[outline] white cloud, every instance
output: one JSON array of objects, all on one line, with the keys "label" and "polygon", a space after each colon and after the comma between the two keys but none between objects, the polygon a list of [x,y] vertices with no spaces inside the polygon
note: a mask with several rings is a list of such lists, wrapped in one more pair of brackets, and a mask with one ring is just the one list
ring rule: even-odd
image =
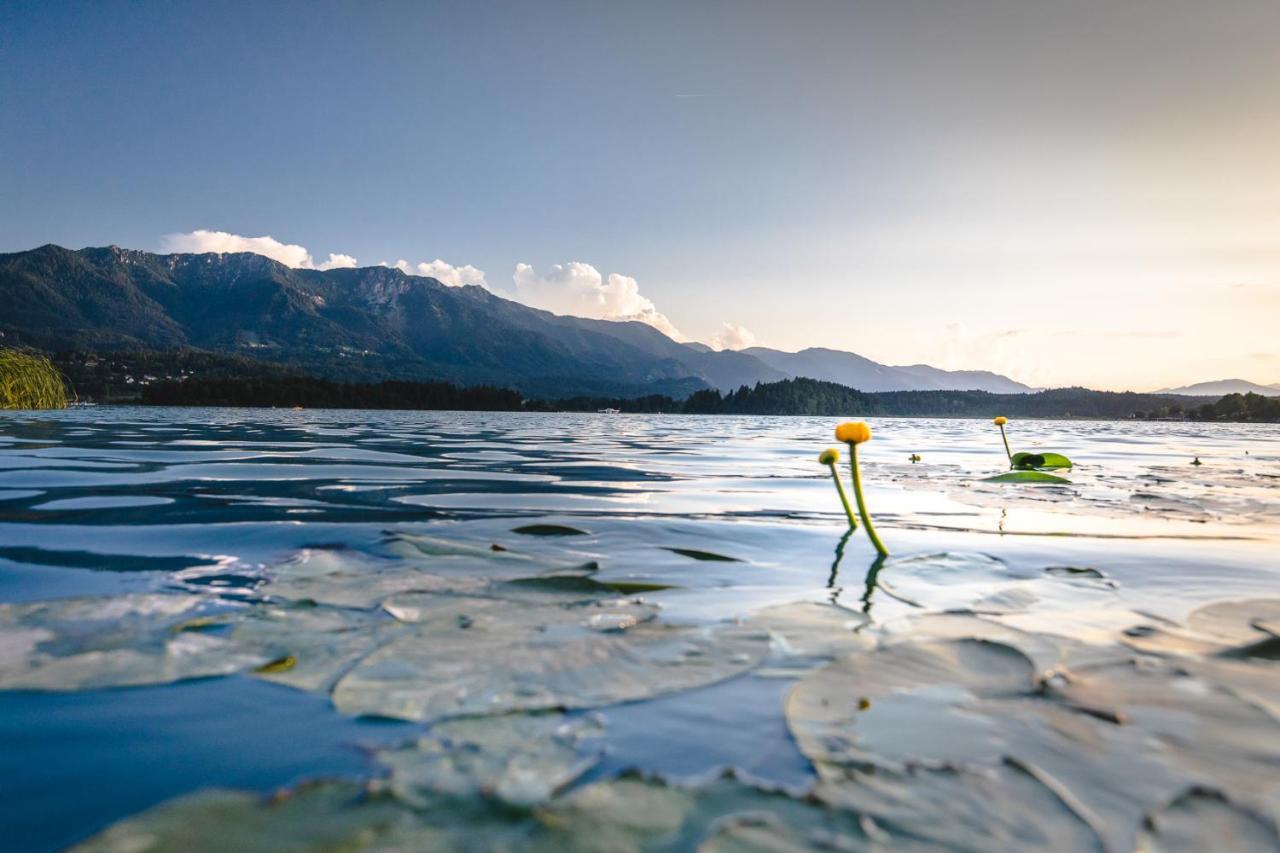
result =
[{"label": "white cloud", "polygon": [[635,278],[614,273],[605,277],[592,265],[580,262],[552,265],[545,274],[538,274],[530,264],[518,263],[513,276],[516,299],[527,305],[556,313],[595,319],[640,321],[656,328],[675,340],[686,340],[685,336],[658,310],[653,302],[639,293],[639,286]]},{"label": "white cloud", "polygon": [[358,261],[350,255],[330,253],[327,261],[316,264],[310,252],[304,246],[283,243],[270,236],[247,237],[227,232],[199,229],[191,232],[165,235],[162,239],[162,247],[169,252],[192,253],[227,253],[250,252],[270,258],[290,267],[322,270],[355,267]]},{"label": "white cloud", "polygon": [[393,264],[382,262],[382,266],[394,267],[407,274],[434,278],[449,286],[477,285],[488,288],[487,280],[483,271],[471,265],[454,266],[438,258],[430,262],[423,262],[413,265],[403,259],[398,260]]},{"label": "white cloud", "polygon": [[757,337],[749,330],[742,326],[728,322],[724,322],[719,332],[711,339],[710,346],[716,350],[740,350],[756,345]]}]

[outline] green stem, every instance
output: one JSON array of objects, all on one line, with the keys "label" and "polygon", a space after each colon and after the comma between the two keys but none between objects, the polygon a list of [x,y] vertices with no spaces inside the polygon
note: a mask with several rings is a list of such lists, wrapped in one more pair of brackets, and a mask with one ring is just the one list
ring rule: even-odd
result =
[{"label": "green stem", "polygon": [[840,499],[847,516],[851,529],[856,530],[858,526],[856,518],[851,507],[839,476],[837,470],[835,463],[828,464]]},{"label": "green stem", "polygon": [[853,487],[858,510],[867,534],[877,552],[883,556],[888,556],[889,552],[880,539],[872,523],[866,508],[860,475],[860,470],[857,458],[857,444],[850,442],[849,446],[850,450],[850,463]]},{"label": "green stem", "polygon": [[1012,455],[1003,424],[999,425],[1007,456],[1009,460],[1012,469]]}]

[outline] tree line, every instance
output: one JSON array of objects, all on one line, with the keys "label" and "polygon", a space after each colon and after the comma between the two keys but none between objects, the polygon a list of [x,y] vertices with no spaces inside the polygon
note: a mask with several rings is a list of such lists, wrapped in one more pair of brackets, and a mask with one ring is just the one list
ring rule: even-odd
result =
[{"label": "tree line", "polygon": [[488,386],[464,387],[445,382],[386,381],[375,383],[346,383],[310,377],[277,375],[250,378],[189,376],[180,381],[162,381],[140,388],[141,403],[156,405],[401,409],[444,409],[489,411],[590,412],[611,408],[628,413],[766,415],[969,417],[1086,418],[1121,419],[1160,417],[1187,417],[1198,420],[1280,421],[1280,399],[1238,394],[1195,408],[1182,409],[1191,400],[1170,395],[1094,391],[1082,388],[1057,389],[1028,394],[997,394],[981,391],[916,391],[864,392],[835,383],[801,378],[741,387],[730,392],[704,388],[683,400],[659,394],[632,398],[576,397],[549,400],[527,399],[515,390]]}]

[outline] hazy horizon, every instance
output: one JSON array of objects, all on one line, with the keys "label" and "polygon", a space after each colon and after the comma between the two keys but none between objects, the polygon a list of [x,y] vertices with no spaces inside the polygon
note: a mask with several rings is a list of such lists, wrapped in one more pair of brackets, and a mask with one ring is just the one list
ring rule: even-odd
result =
[{"label": "hazy horizon", "polygon": [[474,3],[462,8],[294,4],[195,7],[148,3],[0,5],[0,85],[9,118],[0,125],[0,251],[113,244],[152,251],[256,251],[294,266],[394,265],[453,284],[475,283],[542,309],[607,319],[639,318],[678,338],[737,348],[751,343],[791,351],[817,346],[854,352],[883,363],[994,371],[1031,385],[1153,390],[1227,378],[1280,382],[1280,86],[1280,4],[973,2],[907,3],[654,3],[642,7]]}]

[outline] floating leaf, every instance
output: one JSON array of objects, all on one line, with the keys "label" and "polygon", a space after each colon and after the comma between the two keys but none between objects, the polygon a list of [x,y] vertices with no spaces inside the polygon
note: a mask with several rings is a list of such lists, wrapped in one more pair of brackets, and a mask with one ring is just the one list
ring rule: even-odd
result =
[{"label": "floating leaf", "polygon": [[664,547],[665,550],[699,561],[742,562],[737,558],[703,550],[671,547]]},{"label": "floating leaf", "polygon": [[376,782],[367,789],[352,783],[328,782],[306,785],[266,798],[239,792],[213,790],[174,800],[119,822],[74,849],[86,853],[142,853],[167,850],[252,852],[283,850],[525,850],[543,853],[578,851],[688,850],[713,851],[756,849],[751,843],[767,842],[769,850],[864,849],[869,841],[856,814],[835,811],[809,799],[757,787],[726,776],[696,787],[678,787],[658,781],[632,777],[592,784],[549,802],[531,813],[473,796],[406,804]]},{"label": "floating leaf", "polygon": [[1011,463],[1014,468],[1021,469],[1067,469],[1072,468],[1073,464],[1069,458],[1061,454],[1049,452],[1020,452],[1012,454]]},{"label": "floating leaf", "polygon": [[773,667],[764,674],[788,677],[810,668],[813,664],[856,651],[865,651],[874,645],[868,636],[856,632],[869,624],[869,618],[862,613],[834,605],[804,602],[779,605],[762,609],[743,621],[745,625],[768,632],[771,638],[771,658],[781,665]]},{"label": "floating leaf", "polygon": [[591,768],[602,757],[604,725],[596,716],[569,717],[561,713],[540,714],[514,714],[453,720],[436,724],[425,736],[407,746],[377,752],[378,761],[390,769],[389,788],[407,802],[424,806],[438,793],[453,796],[484,794],[513,804],[527,806],[543,802]]},{"label": "floating leaf", "polygon": [[[397,593],[425,591],[450,592],[478,592],[488,585],[489,579],[481,574],[465,574],[455,570],[446,575],[426,570],[423,563],[409,560],[386,560],[344,549],[306,549],[293,558],[272,568],[270,581],[259,589],[259,594],[268,598],[368,609],[376,608],[383,600]],[[528,561],[519,561],[520,572],[533,571]]]},{"label": "floating leaf", "polygon": [[1070,480],[1038,470],[1016,470],[983,479],[983,482],[1006,483],[1069,484]]},{"label": "floating leaf", "polygon": [[357,662],[387,642],[402,630],[402,626],[382,613],[320,606],[281,606],[264,605],[247,611],[228,637],[240,651],[271,661],[292,660],[292,666],[256,670],[258,677],[302,690],[326,691]]},{"label": "floating leaf", "polygon": [[226,639],[203,631],[184,630],[184,626],[203,616],[209,601],[195,595],[129,594],[111,597],[74,598],[32,603],[0,605],[0,689],[67,690],[157,684],[245,671],[269,661],[270,657],[239,648]]},{"label": "floating leaf", "polygon": [[[985,752],[998,732],[997,721],[978,714],[949,713],[946,709],[994,696],[1031,695],[1035,689],[1037,671],[1032,661],[1020,651],[1003,643],[968,638],[964,639],[891,645],[867,654],[847,656],[809,674],[795,685],[786,702],[787,721],[802,753],[815,762],[821,774],[831,765],[880,766],[900,770],[925,748],[931,761],[963,760]],[[947,727],[944,744],[936,727],[939,707]],[[931,729],[919,726],[926,717],[935,727]]]},{"label": "floating leaf", "polygon": [[1241,853],[1270,853],[1280,848],[1280,838],[1274,821],[1234,804],[1223,793],[1207,788],[1195,787],[1183,793],[1158,812],[1148,816],[1138,849],[1147,853],[1163,853],[1170,850],[1185,853],[1213,850],[1229,850]]},{"label": "floating leaf", "polygon": [[878,828],[880,846],[869,849],[904,849],[986,851],[990,850],[1055,851],[1106,849],[1089,817],[1081,814],[1045,784],[1010,765],[1003,763],[990,768],[970,769],[954,765],[938,767],[913,766],[901,772],[846,769],[827,775],[814,791],[819,800],[860,815],[865,824]]},{"label": "floating leaf", "polygon": [[546,537],[578,536],[589,535],[588,532],[574,527],[557,524],[531,524],[515,528],[512,532],[523,535]]},{"label": "floating leaf", "polygon": [[214,789],[203,791],[167,802],[119,822],[72,849],[86,853],[142,853],[170,851],[189,853],[268,853],[281,850],[360,850],[372,848],[395,849],[398,843],[412,842],[398,849],[450,849],[439,846],[450,841],[452,833],[425,825],[404,805],[388,795],[367,791],[356,783],[326,782],[301,786],[268,798],[246,792]]},{"label": "floating leaf", "polygon": [[369,656],[338,682],[333,692],[335,706],[344,713],[376,715],[424,721],[463,715],[557,708],[589,708],[648,697],[713,683],[753,668],[766,654],[769,638],[764,632],[738,626],[688,627],[657,623],[655,607],[634,601],[596,601],[574,606],[510,602],[493,599],[410,595],[393,598],[385,608],[399,620],[411,624],[411,629]]}]

